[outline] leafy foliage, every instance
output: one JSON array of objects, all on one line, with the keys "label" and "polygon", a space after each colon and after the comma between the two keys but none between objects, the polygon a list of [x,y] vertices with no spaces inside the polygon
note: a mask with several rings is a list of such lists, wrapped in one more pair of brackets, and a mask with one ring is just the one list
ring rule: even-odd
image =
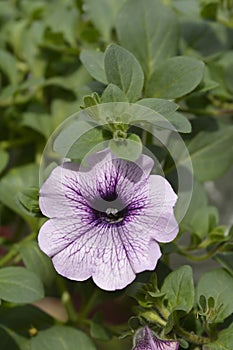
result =
[{"label": "leafy foliage", "polygon": [[[80,349],[91,350],[121,349],[126,350],[132,348],[132,334],[138,328],[147,324],[161,337],[180,340],[180,348],[211,350],[232,349],[232,303],[233,273],[232,254],[233,231],[223,215],[228,205],[226,196],[221,195],[222,207],[209,200],[208,186],[214,181],[226,181],[222,178],[233,165],[233,2],[229,0],[99,0],[35,0],[1,1],[0,6],[0,246],[0,334],[2,350]],[[183,213],[178,239],[161,247],[163,255],[155,272],[141,272],[127,290],[109,293],[98,290],[91,281],[77,283],[68,281],[56,273],[50,259],[40,251],[37,241],[38,230],[45,221],[40,211],[38,200],[41,181],[48,176],[50,171],[65,158],[80,163],[88,154],[108,146],[117,157],[135,162],[144,151],[155,158],[154,173],[164,174],[182,199],[175,208],[177,215]],[[203,269],[213,257],[219,268],[203,273]],[[173,269],[173,259],[178,256],[183,259],[177,268]],[[192,268],[192,261],[199,262],[197,275]],[[179,193],[180,174],[182,174],[183,192]],[[190,192],[187,209],[183,202]],[[220,197],[215,190],[211,197]],[[187,180],[191,174],[192,184]]]}]

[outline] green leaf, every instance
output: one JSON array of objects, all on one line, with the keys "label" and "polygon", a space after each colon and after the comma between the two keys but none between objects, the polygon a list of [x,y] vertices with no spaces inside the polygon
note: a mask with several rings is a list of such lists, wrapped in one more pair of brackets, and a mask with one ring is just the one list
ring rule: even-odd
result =
[{"label": "green leaf", "polygon": [[172,99],[181,97],[189,93],[196,88],[201,81],[203,77],[204,71],[204,63],[201,61],[194,58],[183,56],[176,56],[168,59],[164,62],[156,67],[148,83],[146,91],[146,95],[149,97],[156,97]]},{"label": "green leaf", "polygon": [[36,337],[31,339],[31,350],[49,350],[53,349],[60,350],[95,350],[95,347],[85,333],[73,328],[64,326],[54,326],[49,329],[39,332]]},{"label": "green leaf", "polygon": [[[221,127],[216,131],[202,131],[193,138],[188,145],[188,149],[191,158],[195,176],[199,181],[207,181],[214,180],[218,178],[224,174],[232,164],[233,158],[233,144],[232,140],[233,136],[233,127],[227,125]],[[181,158],[181,163],[185,163],[185,159]]]},{"label": "green leaf", "polygon": [[0,324],[0,332],[1,346],[1,350],[30,350],[30,343],[29,339],[23,337],[14,332],[10,329],[6,327],[5,327]]},{"label": "green leaf", "polygon": [[127,102],[128,100],[124,92],[117,86],[113,84],[109,84],[104,91],[101,97],[101,101],[104,103],[113,102]]},{"label": "green leaf", "polygon": [[29,164],[15,168],[12,168],[0,181],[0,201],[5,205],[23,217],[29,224],[33,226],[33,224],[37,223],[37,219],[29,216],[26,210],[24,210],[18,201],[17,196],[18,193],[28,187],[33,186],[38,186],[38,166],[35,164]]},{"label": "green leaf", "polygon": [[182,310],[188,313],[192,309],[194,302],[194,288],[192,272],[192,267],[185,265],[170,273],[165,279],[162,287],[161,292],[165,293],[165,298],[168,304],[167,306],[169,311],[172,312],[176,310]]},{"label": "green leaf", "polygon": [[13,85],[16,85],[18,81],[18,73],[17,62],[13,55],[7,51],[0,49],[0,70],[9,78],[9,82]]},{"label": "green leaf", "polygon": [[219,220],[218,215],[218,211],[216,207],[210,206],[206,206],[208,207],[203,207],[199,208],[196,210],[190,223],[194,233],[200,237],[201,239],[205,237],[218,223]]},{"label": "green leaf", "polygon": [[229,327],[219,332],[217,340],[211,343],[209,343],[203,346],[203,350],[232,350],[233,338],[233,322]]},{"label": "green leaf", "polygon": [[41,299],[44,295],[43,285],[37,276],[32,272],[22,267],[6,267],[1,269],[0,270],[0,299],[16,303],[29,303]]},{"label": "green leaf", "polygon": [[109,145],[110,148],[113,153],[119,158],[131,161],[136,161],[140,156],[142,152],[142,145],[141,140],[139,136],[135,134],[130,134],[126,139],[120,138],[115,140],[115,139],[110,140]]},{"label": "green leaf", "polygon": [[111,335],[110,334],[107,330],[102,324],[102,316],[100,313],[96,313],[93,318],[92,321],[90,331],[91,336],[96,339],[103,340],[109,340],[111,339]]},{"label": "green leaf", "polygon": [[45,114],[31,112],[27,112],[23,114],[22,119],[22,125],[26,126],[38,132],[47,138],[49,138],[50,135],[52,131],[52,126],[51,117],[50,115],[43,113]]},{"label": "green leaf", "polygon": [[21,255],[23,261],[27,269],[35,273],[39,278],[46,286],[51,285],[54,281],[55,276],[56,276],[51,259],[40,250],[37,243],[33,241],[30,241],[20,245],[19,247],[19,251]]},{"label": "green leaf", "polygon": [[28,337],[28,333],[29,329],[33,326],[38,330],[42,330],[48,327],[51,327],[54,323],[54,319],[46,313],[38,308],[32,305],[28,304],[29,305],[19,305],[12,307],[7,307],[1,306],[0,315],[0,325],[1,325],[15,332],[20,332],[21,335]]},{"label": "green leaf", "polygon": [[97,128],[95,127],[86,132],[84,130],[84,132],[72,145],[67,154],[67,157],[73,159],[82,159],[90,152],[96,151],[96,147],[100,146],[100,148],[103,144],[103,142],[107,140],[103,134],[103,132],[101,128]]},{"label": "green leaf", "polygon": [[232,275],[233,278],[233,252],[222,252],[217,254],[216,254],[214,258],[216,260]]},{"label": "green leaf", "polygon": [[[191,225],[191,220],[192,222],[193,217],[197,211],[202,209],[205,211],[208,204],[208,200],[206,192],[204,186],[200,183],[194,178],[193,180],[193,184],[191,200],[187,211],[184,217],[181,222],[180,227],[185,230],[188,231],[192,232],[193,228]],[[179,212],[183,213],[183,209],[182,202],[178,202],[175,209],[179,217]]]},{"label": "green leaf", "polygon": [[167,58],[176,55],[178,38],[178,26],[175,14],[172,11],[168,6],[163,6],[160,0],[128,0],[120,10],[116,25],[117,32],[120,44],[134,54],[141,64],[144,72],[147,81],[157,66]]},{"label": "green leaf", "polygon": [[9,160],[9,154],[4,150],[0,149],[0,173],[4,170]]},{"label": "green leaf", "polygon": [[146,98],[141,100],[140,100],[136,103],[138,104],[152,109],[157,113],[158,113],[164,117],[164,122],[166,119],[168,123],[163,123],[161,118],[161,121],[160,126],[166,128],[166,129],[175,130],[179,132],[185,133],[189,133],[191,130],[191,125],[187,118],[185,117],[180,113],[176,112],[178,105],[173,102],[164,99],[150,98]]},{"label": "green leaf", "polygon": [[80,59],[82,63],[92,77],[98,81],[102,82],[103,84],[107,84],[107,80],[104,68],[104,53],[100,51],[88,50],[82,50],[82,51],[80,55]]},{"label": "green leaf", "polygon": [[142,90],[143,84],[144,79],[143,72],[140,65],[134,56],[130,52],[119,46],[115,44],[111,44],[107,49],[105,53],[104,66],[105,64],[105,70],[108,82],[116,85],[123,91],[130,101],[135,101],[140,95]]},{"label": "green leaf", "polygon": [[214,318],[211,319],[212,322],[217,323],[221,322],[230,315],[232,314],[233,310],[233,300],[231,296],[233,288],[233,280],[232,276],[222,269],[215,269],[208,272],[203,275],[200,279],[197,286],[196,296],[198,302],[202,294],[207,301],[211,297],[215,300],[214,309],[212,312],[212,316],[214,311]]},{"label": "green leaf", "polygon": [[58,33],[62,33],[65,39],[72,46],[76,46],[76,30],[79,17],[78,9],[74,6],[67,6],[65,3],[64,5],[60,3],[58,6],[51,5],[50,9],[48,9],[48,15],[45,21],[46,24],[53,32]]},{"label": "green leaf", "polygon": [[84,9],[88,14],[92,21],[94,23],[96,27],[102,35],[104,40],[109,43],[111,36],[111,31],[113,28],[118,12],[125,0],[84,0]]},{"label": "green leaf", "polygon": [[39,189],[36,187],[30,187],[28,188],[23,190],[18,193],[17,198],[20,204],[22,205],[23,209],[27,211],[28,215],[31,215],[36,217],[39,216],[43,216],[41,213],[39,206]]},{"label": "green leaf", "polygon": [[137,104],[153,109],[156,112],[160,114],[166,118],[171,116],[175,113],[179,106],[173,102],[165,99],[153,98],[145,98],[138,101],[137,100]]}]

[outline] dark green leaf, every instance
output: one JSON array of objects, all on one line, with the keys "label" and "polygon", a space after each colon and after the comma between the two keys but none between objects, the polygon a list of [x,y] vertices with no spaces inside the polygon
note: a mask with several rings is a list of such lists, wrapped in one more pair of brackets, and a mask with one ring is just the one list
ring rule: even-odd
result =
[{"label": "dark green leaf", "polygon": [[161,292],[165,293],[165,299],[167,300],[168,306],[167,306],[169,311],[172,312],[176,310],[182,310],[188,312],[192,309],[194,302],[194,288],[192,270],[191,266],[183,266],[170,273],[165,279],[162,287]]},{"label": "dark green leaf", "polygon": [[54,326],[49,329],[39,332],[37,336],[31,339],[31,350],[49,350],[53,349],[60,350],[95,350],[95,347],[85,333],[78,330],[70,327],[60,326]]},{"label": "dark green leaf", "polygon": [[0,332],[1,346],[1,350],[30,350],[30,348],[29,339],[23,337],[14,332],[10,329],[6,327],[5,327],[0,324]]},{"label": "dark green leaf", "polygon": [[143,84],[144,79],[143,72],[140,65],[134,56],[130,52],[119,46],[115,44],[111,44],[107,49],[105,53],[105,57],[104,61],[105,71],[107,78],[108,82],[116,85],[123,91],[130,101],[135,101],[140,95],[142,90]]},{"label": "dark green leaf", "polygon": [[146,94],[149,97],[172,98],[172,99],[184,96],[194,90],[201,81],[203,77],[204,71],[204,63],[201,61],[194,58],[183,56],[178,56],[170,58],[161,64],[156,67],[148,83]]},{"label": "dark green leaf", "polygon": [[44,295],[43,287],[41,282],[37,276],[32,272],[22,267],[6,267],[1,269],[0,270],[0,299],[12,302],[19,303],[29,303],[41,299]]},{"label": "dark green leaf", "polygon": [[132,52],[142,65],[147,81],[157,66],[167,58],[176,54],[178,37],[178,27],[176,17],[172,10],[167,6],[162,5],[161,1],[157,0],[128,0],[122,8],[119,13],[116,26],[120,44]]},{"label": "dark green leaf", "polygon": [[[233,144],[232,140],[233,136],[233,127],[229,126],[222,126],[219,130],[211,132],[212,131],[202,131],[193,138],[188,145],[188,149],[192,162],[196,178],[200,181],[205,181],[214,180],[223,175],[232,164],[233,158]],[[181,163],[185,163],[185,160],[181,158]]]},{"label": "dark green leaf", "polygon": [[203,295],[207,301],[210,297],[214,297],[215,303],[214,310],[212,311],[211,320],[212,322],[217,323],[221,322],[230,315],[232,314],[233,310],[233,300],[231,295],[233,288],[233,277],[224,270],[222,269],[215,269],[204,274],[200,279],[197,286],[197,300],[199,300],[200,296]]},{"label": "dark green leaf", "polygon": [[222,252],[217,254],[216,253],[215,260],[217,260],[232,276],[233,278],[233,252]]},{"label": "dark green leaf", "polygon": [[0,174],[3,171],[7,164],[9,159],[9,155],[5,150],[1,150],[0,148]]},{"label": "dark green leaf", "polygon": [[88,50],[82,50],[81,54],[80,55],[80,59],[82,63],[92,77],[98,81],[103,82],[101,83],[107,84],[107,80],[104,68],[104,53],[100,51]]},{"label": "dark green leaf", "polygon": [[204,345],[203,349],[206,350],[232,350],[233,338],[233,322],[229,327],[219,332],[217,340],[211,343]]}]

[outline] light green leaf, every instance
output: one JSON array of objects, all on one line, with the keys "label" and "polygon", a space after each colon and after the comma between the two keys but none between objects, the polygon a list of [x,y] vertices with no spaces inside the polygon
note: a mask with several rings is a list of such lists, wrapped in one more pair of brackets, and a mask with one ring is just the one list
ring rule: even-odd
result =
[{"label": "light green leaf", "polygon": [[127,102],[128,100],[125,94],[118,86],[113,84],[109,84],[104,91],[101,97],[101,101],[104,103],[113,102]]},{"label": "light green leaf", "polygon": [[137,100],[137,104],[147,107],[152,109],[166,118],[171,116],[175,113],[178,108],[178,105],[171,101],[165,99],[153,98],[145,98],[138,101]]},{"label": "light green leaf", "polygon": [[16,303],[29,303],[41,299],[44,295],[43,285],[37,276],[32,272],[22,267],[6,267],[1,269],[0,270],[0,299]]},{"label": "light green leaf", "polygon": [[93,128],[88,131],[84,131],[82,135],[78,138],[76,142],[74,142],[68,152],[67,157],[73,159],[81,159],[83,158],[90,152],[96,151],[96,147],[99,145],[100,147],[106,139],[103,134],[103,132],[101,128]]},{"label": "light green leaf", "polygon": [[201,61],[194,58],[182,56],[176,56],[168,59],[164,62],[156,67],[148,83],[146,91],[146,95],[149,97],[172,98],[172,99],[184,96],[194,90],[201,81],[203,77],[204,71],[204,63]]},{"label": "light green leaf", "polygon": [[166,129],[175,130],[179,132],[185,133],[189,133],[191,130],[191,125],[188,119],[185,117],[180,113],[176,112],[178,105],[173,102],[164,99],[154,98],[147,98],[140,100],[136,103],[152,109],[157,113],[158,113],[164,117],[164,121],[168,121],[162,124],[162,118],[161,121],[160,126],[165,128]]},{"label": "light green leaf", "polygon": [[58,33],[62,33],[65,39],[70,45],[75,46],[76,46],[76,30],[79,17],[78,9],[74,6],[67,6],[65,3],[64,5],[60,3],[59,5],[55,7],[53,3],[50,8],[48,10],[48,16],[45,21],[46,24],[53,32]]},{"label": "light green leaf", "polygon": [[12,85],[16,85],[18,81],[18,74],[17,61],[13,55],[10,52],[0,49],[0,71],[2,71],[8,77],[10,82]]},{"label": "light green leaf", "polygon": [[109,43],[111,36],[111,31],[113,28],[118,12],[125,0],[84,0],[84,9],[88,14],[92,21],[94,23],[96,27],[102,35],[104,40]]},{"label": "light green leaf", "polygon": [[110,140],[109,145],[110,148],[113,153],[119,158],[131,161],[136,161],[140,156],[142,152],[142,145],[141,140],[139,136],[135,134],[131,134],[125,139],[114,140],[114,139]]},{"label": "light green leaf", "polygon": [[88,50],[82,50],[81,54],[80,55],[80,59],[82,63],[85,67],[91,76],[98,81],[103,82],[101,83],[107,84],[107,80],[104,68],[104,53],[100,51]]},{"label": "light green leaf", "polygon": [[232,350],[233,338],[233,322],[229,327],[219,332],[217,340],[211,343],[207,344],[203,346],[203,350]]},{"label": "light green leaf", "polygon": [[117,32],[120,44],[134,54],[141,64],[147,81],[157,66],[167,58],[176,54],[178,37],[178,27],[176,17],[172,10],[167,6],[162,5],[161,1],[157,0],[128,0],[120,10],[116,25]]},{"label": "light green leaf", "polygon": [[3,171],[7,164],[9,159],[9,154],[4,150],[0,149],[0,174]]},{"label": "light green leaf", "polygon": [[104,66],[105,64],[105,70],[108,82],[116,85],[123,91],[130,101],[135,101],[140,95],[142,90],[144,79],[143,72],[140,65],[134,56],[129,52],[123,48],[115,44],[111,44],[107,49],[105,53]]},{"label": "light green leaf", "polygon": [[208,272],[203,275],[200,279],[197,286],[196,297],[199,303],[200,296],[203,295],[207,301],[211,296],[215,302],[214,307],[215,313],[215,317],[211,322],[217,323],[221,322],[230,315],[232,314],[233,310],[233,301],[232,297],[233,283],[233,277],[224,270],[222,269],[215,269]]},{"label": "light green leaf", "polygon": [[19,251],[23,260],[24,263],[28,270],[33,271],[46,286],[51,285],[53,282],[56,274],[52,264],[51,259],[42,252],[39,248],[37,243],[33,241],[29,241],[31,242],[26,242],[23,244],[19,246]]},{"label": "light green leaf", "polygon": [[88,338],[86,334],[74,328],[63,326],[55,326],[45,330],[39,332],[36,337],[31,339],[31,350],[49,350],[53,349],[60,350],[94,350],[96,349],[89,338]]},{"label": "light green leaf", "polygon": [[171,313],[176,310],[182,310],[188,312],[192,309],[194,302],[194,288],[192,270],[190,266],[185,265],[170,273],[165,279],[162,287],[161,292],[165,293],[165,298],[168,303],[168,309]]}]

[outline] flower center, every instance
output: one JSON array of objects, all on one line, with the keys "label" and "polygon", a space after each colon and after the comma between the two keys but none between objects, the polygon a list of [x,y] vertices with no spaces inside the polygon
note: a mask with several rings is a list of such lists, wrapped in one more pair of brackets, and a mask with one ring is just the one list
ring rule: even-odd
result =
[{"label": "flower center", "polygon": [[112,223],[117,223],[123,221],[125,214],[126,214],[125,209],[119,210],[116,208],[107,208],[105,212],[106,215],[103,215],[103,213],[101,213],[101,217],[104,218],[105,221],[111,224]]},{"label": "flower center", "polygon": [[122,222],[127,214],[128,210],[127,206],[124,205],[124,204],[119,197],[116,197],[112,200],[98,199],[93,203],[93,207],[96,217],[102,221],[103,221],[109,224],[114,224]]}]

